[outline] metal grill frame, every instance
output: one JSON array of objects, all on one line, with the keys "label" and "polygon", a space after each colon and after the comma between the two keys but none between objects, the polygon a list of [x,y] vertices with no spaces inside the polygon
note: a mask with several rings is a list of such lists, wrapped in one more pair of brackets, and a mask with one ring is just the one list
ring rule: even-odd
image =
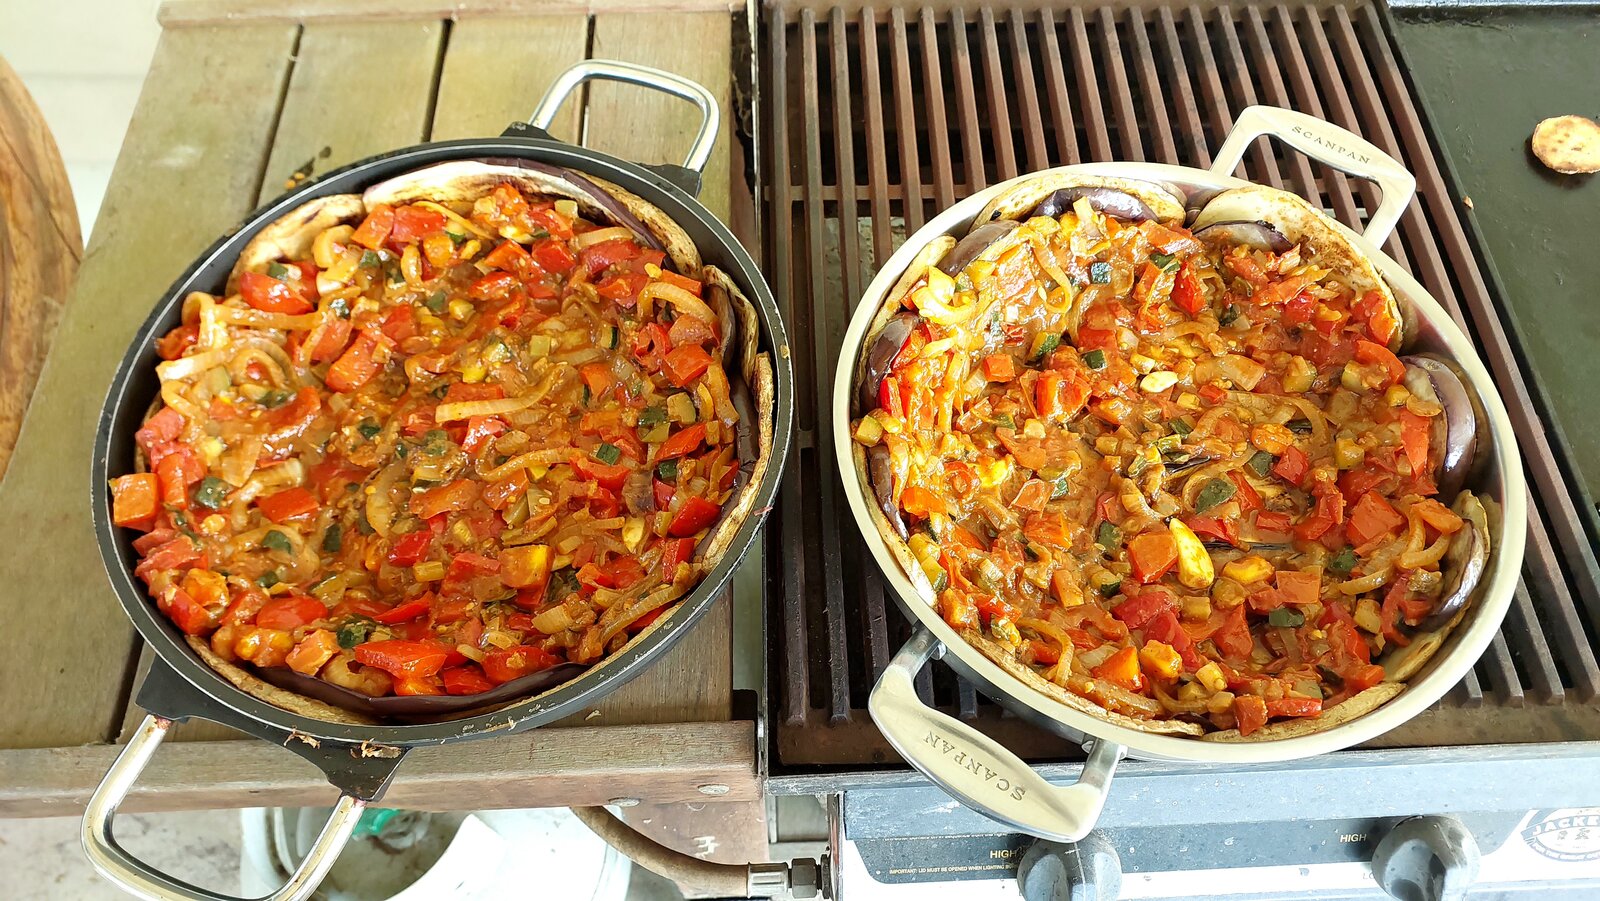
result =
[{"label": "metal grill frame", "polygon": [[[1232,111],[1256,103],[1293,107],[1362,134],[1417,174],[1419,193],[1384,250],[1419,279],[1477,342],[1523,440],[1533,502],[1523,579],[1504,628],[1471,674],[1437,707],[1367,747],[1419,747],[1600,739],[1595,631],[1600,621],[1600,574],[1540,415],[1544,408],[1515,362],[1523,357],[1500,317],[1390,39],[1385,10],[1366,4],[1163,6],[1144,2],[1089,9],[894,7],[883,10],[780,2],[765,10],[762,142],[766,145],[762,202],[769,274],[794,336],[797,370],[797,443],[769,534],[770,770],[774,776],[878,767],[897,761],[864,712],[866,694],[908,626],[884,596],[884,584],[840,502],[828,421],[828,384],[842,334],[869,273],[932,214],[976,190],[1026,171],[1090,160],[1136,159],[1203,167],[1232,124]],[[1374,188],[1261,139],[1235,174],[1306,195],[1356,230],[1377,199]],[[923,695],[1039,762],[1081,760],[1079,749],[1010,717],[943,669],[918,685]]]}]

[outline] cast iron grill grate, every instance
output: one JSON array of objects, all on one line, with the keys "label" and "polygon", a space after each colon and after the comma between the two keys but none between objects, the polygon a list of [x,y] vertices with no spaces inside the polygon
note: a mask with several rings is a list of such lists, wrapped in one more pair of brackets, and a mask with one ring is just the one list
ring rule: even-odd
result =
[{"label": "cast iron grill grate", "polygon": [[[1501,324],[1378,11],[1366,4],[1102,7],[1061,10],[890,6],[882,9],[779,3],[766,10],[762,91],[767,268],[794,337],[798,380],[796,449],[771,524],[767,554],[776,774],[818,766],[853,767],[895,759],[864,710],[871,686],[909,630],[857,533],[841,494],[828,419],[833,365],[853,307],[880,262],[932,215],[970,193],[1020,173],[1075,162],[1140,159],[1205,167],[1231,125],[1233,112],[1256,102],[1296,108],[1358,132],[1404,162],[1418,176],[1418,196],[1386,246],[1473,335],[1507,402],[1523,446],[1534,495],[1524,579],[1501,633],[1474,670],[1440,705],[1375,744],[1403,746],[1600,738],[1595,644],[1600,602],[1592,549],[1587,544],[1509,339]],[[1376,189],[1261,138],[1236,174],[1306,195],[1357,231],[1376,202]],[[919,690],[947,711],[978,724],[1034,760],[1071,758],[1077,749],[1008,715],[941,666],[923,671]]]}]

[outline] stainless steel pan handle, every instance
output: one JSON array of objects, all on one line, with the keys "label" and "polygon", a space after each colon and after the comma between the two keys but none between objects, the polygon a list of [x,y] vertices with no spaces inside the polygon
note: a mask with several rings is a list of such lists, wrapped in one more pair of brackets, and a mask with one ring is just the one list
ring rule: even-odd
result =
[{"label": "stainless steel pan handle", "polygon": [[[173,721],[148,714],[132,739],[122,751],[88,802],[82,825],[81,841],[92,866],[103,876],[129,894],[147,901],[236,901],[240,899],[190,885],[145,864],[120,847],[113,836],[113,816],[166,735]],[[310,897],[327,874],[356,827],[365,802],[351,795],[342,794],[327,822],[306,857],[284,886],[257,901],[301,901]]]},{"label": "stainless steel pan handle", "polygon": [[906,760],[957,800],[1009,827],[1040,837],[1063,842],[1079,841],[1093,828],[1105,803],[1110,780],[1126,749],[1101,739],[1088,746],[1090,753],[1076,784],[1056,787],[1037,774],[1030,766],[989,736],[920,702],[912,679],[930,660],[942,656],[944,647],[927,628],[918,627],[909,641],[898,652],[879,679],[869,699],[869,713],[886,738]]},{"label": "stainless steel pan handle", "polygon": [[1264,135],[1272,136],[1313,158],[1348,174],[1372,181],[1381,188],[1381,200],[1378,209],[1372,213],[1363,236],[1373,244],[1380,246],[1390,237],[1416,190],[1416,178],[1398,161],[1355,133],[1320,119],[1293,110],[1268,106],[1250,106],[1239,115],[1232,130],[1218,151],[1210,171],[1223,176],[1231,175],[1254,140]]},{"label": "stainless steel pan handle", "polygon": [[530,125],[547,131],[561,105],[578,86],[591,79],[609,80],[648,87],[694,103],[701,113],[702,121],[683,167],[702,175],[714,147],[720,122],[720,111],[716,100],[708,90],[697,83],[666,71],[629,62],[593,59],[577,63],[559,76],[551,86],[528,121]]}]

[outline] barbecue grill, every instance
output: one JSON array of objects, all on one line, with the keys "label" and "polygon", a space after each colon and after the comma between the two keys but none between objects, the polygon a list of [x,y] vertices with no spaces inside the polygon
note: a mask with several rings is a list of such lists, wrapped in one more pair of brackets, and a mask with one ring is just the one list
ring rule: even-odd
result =
[{"label": "barbecue grill", "polygon": [[[1600,891],[1600,810],[1569,810],[1599,794],[1600,712],[1595,630],[1600,624],[1600,575],[1594,555],[1594,512],[1559,436],[1540,416],[1548,406],[1479,252],[1421,99],[1409,84],[1393,10],[1360,2],[1302,5],[1171,5],[1155,2],[1050,9],[1022,0],[1019,6],[846,6],[785,2],[766,9],[759,39],[758,180],[766,269],[793,337],[797,379],[796,444],[767,533],[768,791],[835,795],[835,876],[844,895],[925,897],[939,884],[956,883],[961,897],[1014,894],[1020,868],[1027,897],[1069,897],[1042,893],[1052,879],[1121,887],[1121,897],[1279,897],[1303,889],[1375,898],[1410,881],[1443,898],[1473,880],[1502,889]],[[903,765],[866,714],[867,693],[910,631],[849,517],[832,453],[830,384],[841,338],[864,285],[905,237],[954,201],[1023,172],[1094,160],[1129,159],[1207,167],[1238,111],[1256,103],[1295,108],[1361,134],[1417,174],[1419,193],[1384,250],[1411,271],[1473,337],[1507,404],[1522,444],[1532,499],[1524,574],[1503,629],[1473,671],[1436,707],[1363,747],[1297,763],[1242,767],[1126,762],[1093,838],[1071,850],[1032,842],[958,806]],[[941,666],[920,673],[922,699],[996,737],[1060,782],[1077,778],[1082,750],[1007,713]],[[1358,232],[1378,200],[1370,186],[1262,139],[1236,174],[1309,197]]]}]

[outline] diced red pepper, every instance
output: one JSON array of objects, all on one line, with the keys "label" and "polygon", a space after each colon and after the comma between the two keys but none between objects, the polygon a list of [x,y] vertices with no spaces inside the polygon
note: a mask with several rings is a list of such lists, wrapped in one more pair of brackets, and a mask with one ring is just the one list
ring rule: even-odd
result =
[{"label": "diced red pepper", "polygon": [[1254,646],[1248,628],[1246,617],[1246,605],[1241,604],[1230,609],[1225,616],[1221,626],[1212,634],[1212,640],[1225,657],[1233,659],[1243,659],[1249,656]]},{"label": "diced red pepper", "polygon": [[387,239],[396,246],[400,246],[419,241],[431,234],[445,230],[447,221],[445,216],[437,211],[411,204],[394,209],[392,227]]},{"label": "diced red pepper", "polygon": [[1172,301],[1178,308],[1192,316],[1197,314],[1205,308],[1205,300],[1198,281],[1192,273],[1189,262],[1185,260],[1176,276],[1171,296]]},{"label": "diced red pepper", "polygon": [[1207,384],[1197,389],[1197,393],[1199,397],[1211,404],[1218,404],[1225,400],[1227,396],[1226,390],[1217,385]]},{"label": "diced red pepper", "polygon": [[397,677],[423,678],[437,674],[447,661],[449,654],[447,648],[433,641],[392,639],[359,644],[354,650],[357,661],[364,665],[382,669]]},{"label": "diced red pepper", "polygon": [[434,537],[431,531],[425,529],[402,535],[394,539],[386,559],[391,564],[397,566],[412,566],[419,562],[425,554]]},{"label": "diced red pepper", "polygon": [[716,334],[711,325],[698,317],[688,314],[681,314],[673,322],[667,334],[673,346],[688,345],[693,344],[698,345],[714,339]]},{"label": "diced red pepper", "polygon": [[706,434],[706,426],[702,423],[695,423],[672,434],[660,445],[656,457],[658,461],[677,458],[697,450],[704,441]]},{"label": "diced red pepper", "polygon": [[1267,701],[1265,707],[1268,717],[1313,717],[1319,715],[1322,710],[1323,702],[1321,698],[1314,698],[1288,696],[1275,700]]},{"label": "diced red pepper", "polygon": [[488,679],[481,668],[475,664],[465,664],[444,669],[440,674],[446,693],[452,695],[471,695],[491,690],[495,684]]},{"label": "diced red pepper", "polygon": [[[1208,536],[1238,546],[1239,540],[1236,523],[1231,519],[1223,519],[1210,516],[1195,515],[1187,517],[1183,520],[1197,535]],[[1260,516],[1256,522],[1260,527]]]},{"label": "diced red pepper", "polygon": [[626,477],[633,471],[630,467],[620,464],[607,464],[587,456],[578,456],[573,459],[573,467],[582,477],[597,484],[608,491],[613,492],[620,491]]},{"label": "diced red pepper", "polygon": [[1130,690],[1137,691],[1143,687],[1144,680],[1140,671],[1136,648],[1130,646],[1122,648],[1090,671],[1094,677],[1112,682]]},{"label": "diced red pepper", "polygon": [[165,360],[175,360],[182,356],[185,351],[196,343],[198,339],[198,325],[183,325],[174,329],[156,341],[157,352]]},{"label": "diced red pepper", "polygon": [[566,242],[554,239],[544,239],[533,244],[530,251],[532,257],[544,271],[563,276],[574,268],[578,261],[567,246]]},{"label": "diced red pepper", "polygon": [[425,596],[401,603],[386,611],[373,617],[376,622],[388,625],[408,622],[416,619],[428,613],[430,609],[429,596]]},{"label": "diced red pepper", "polygon": [[308,595],[292,594],[269,599],[261,607],[255,618],[255,625],[265,628],[289,631],[327,617],[328,610],[322,602]]},{"label": "diced red pepper", "polygon": [[1194,640],[1180,624],[1175,613],[1169,608],[1161,611],[1143,627],[1146,639],[1161,642],[1170,646],[1178,653],[1186,669],[1194,670],[1204,665],[1205,660],[1195,648]]},{"label": "diced red pepper", "polygon": [[205,468],[196,453],[184,443],[172,443],[154,466],[159,479],[163,502],[174,507],[188,508],[188,487],[200,481],[205,477]]},{"label": "diced red pepper", "polygon": [[246,272],[240,276],[239,285],[241,294],[248,305],[264,312],[294,315],[310,312],[314,307],[310,301],[287,282],[262,273]]},{"label": "diced red pepper", "polygon": [[1263,511],[1258,513],[1255,521],[1257,529],[1270,532],[1281,533],[1288,532],[1293,524],[1291,516],[1287,513],[1272,511]]},{"label": "diced red pepper", "polygon": [[315,514],[320,507],[318,500],[310,491],[301,487],[294,487],[258,498],[256,503],[259,510],[270,520],[277,523],[282,523],[295,518]]},{"label": "diced red pepper", "polygon": [[639,246],[633,241],[625,237],[587,246],[578,257],[586,278],[591,280],[616,264],[638,256]]},{"label": "diced red pepper", "polygon": [[635,305],[639,293],[649,281],[648,277],[642,273],[622,272],[604,279],[596,285],[597,295],[616,301],[620,306],[631,307]]},{"label": "diced red pepper", "polygon": [[662,540],[662,554],[661,558],[663,574],[666,578],[670,579],[680,563],[686,563],[692,560],[697,543],[694,538],[670,538]]},{"label": "diced red pepper", "polygon": [[379,346],[378,339],[363,330],[357,337],[355,341],[331,366],[325,378],[326,386],[336,392],[351,392],[365,385],[383,366],[375,357]]},{"label": "diced red pepper", "polygon": [[1310,469],[1310,461],[1306,454],[1297,447],[1292,445],[1287,447],[1270,471],[1275,475],[1292,485],[1299,486]]},{"label": "diced red pepper", "polygon": [[721,513],[721,506],[704,498],[696,496],[687,498],[683,505],[670,521],[668,531],[670,535],[681,538],[693,536],[715,522]]},{"label": "diced red pepper", "polygon": [[459,479],[434,487],[412,497],[408,508],[412,514],[425,519],[430,519],[441,514],[463,510],[475,501],[479,494],[479,483],[471,479]]},{"label": "diced red pepper", "polygon": [[495,651],[488,654],[482,664],[483,671],[488,680],[497,684],[502,684],[551,667],[559,663],[560,659],[542,647],[524,645]]},{"label": "diced red pepper", "polygon": [[678,387],[687,387],[702,375],[714,361],[710,354],[700,345],[677,346],[663,358],[663,370],[671,381]]},{"label": "diced red pepper", "polygon": [[1177,602],[1171,593],[1162,590],[1149,590],[1115,605],[1111,612],[1114,616],[1131,628],[1136,629],[1144,628],[1147,624],[1163,612],[1176,609]]}]

